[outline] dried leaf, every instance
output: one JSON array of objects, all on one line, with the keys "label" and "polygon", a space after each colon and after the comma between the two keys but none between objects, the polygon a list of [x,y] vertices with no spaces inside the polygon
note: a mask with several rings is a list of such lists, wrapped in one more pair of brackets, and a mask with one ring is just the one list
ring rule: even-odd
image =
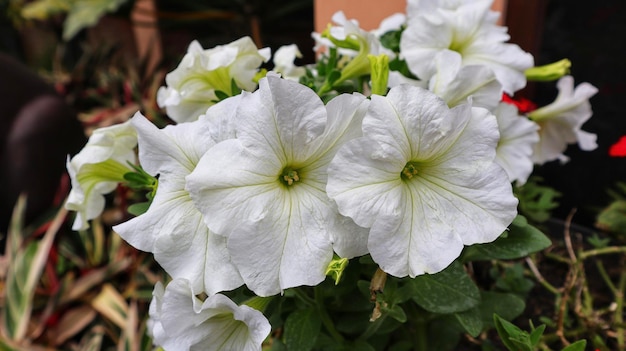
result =
[{"label": "dried leaf", "polygon": [[61,299],[61,304],[63,304],[77,299],[94,287],[101,284],[109,279],[113,276],[129,267],[131,263],[131,259],[128,258],[113,262],[108,266],[94,270],[77,280],[67,293]]},{"label": "dried leaf", "polygon": [[125,329],[129,309],[128,305],[120,293],[110,284],[105,284],[99,294],[91,302],[91,306],[105,317],[122,329]]},{"label": "dried leaf", "polygon": [[49,334],[54,336],[52,339],[53,344],[58,346],[85,329],[94,319],[97,314],[95,310],[89,306],[83,305],[68,311],[64,314],[57,325],[50,330]]}]

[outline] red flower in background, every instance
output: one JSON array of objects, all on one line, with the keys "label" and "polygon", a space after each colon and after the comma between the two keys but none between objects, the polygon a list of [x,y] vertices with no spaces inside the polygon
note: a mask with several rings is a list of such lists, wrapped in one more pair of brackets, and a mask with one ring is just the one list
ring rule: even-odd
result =
[{"label": "red flower in background", "polygon": [[609,156],[614,157],[626,157],[626,136],[622,136],[618,141],[609,148]]},{"label": "red flower in background", "polygon": [[522,97],[514,98],[511,97],[504,92],[502,95],[502,101],[509,104],[515,105],[518,109],[521,114],[527,113],[537,109],[537,105],[530,100]]}]

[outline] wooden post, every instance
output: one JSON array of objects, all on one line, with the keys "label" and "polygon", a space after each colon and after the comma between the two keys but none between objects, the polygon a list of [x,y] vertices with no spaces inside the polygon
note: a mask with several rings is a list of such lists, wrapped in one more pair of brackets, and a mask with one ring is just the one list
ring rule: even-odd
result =
[{"label": "wooden post", "polygon": [[[360,27],[366,30],[377,29],[382,19],[398,12],[406,13],[407,0],[387,0],[383,2],[379,0],[314,0],[314,27],[316,32],[322,32],[331,21],[332,14],[342,9],[348,19],[355,19],[359,21]],[[502,13],[498,24],[504,24],[507,8],[508,0],[495,0],[491,8]],[[518,0],[522,2],[525,0]]]},{"label": "wooden post", "polygon": [[136,0],[131,13],[131,19],[133,26],[133,32],[135,39],[137,55],[140,61],[145,63],[145,76],[150,76],[161,62],[163,56],[163,52],[158,23],[156,7],[154,0]]}]

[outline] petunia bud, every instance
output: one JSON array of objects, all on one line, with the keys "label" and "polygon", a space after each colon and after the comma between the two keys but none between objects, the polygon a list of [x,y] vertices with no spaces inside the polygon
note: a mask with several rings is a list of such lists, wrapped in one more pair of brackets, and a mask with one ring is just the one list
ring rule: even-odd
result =
[{"label": "petunia bud", "polygon": [[524,72],[527,80],[532,81],[553,81],[558,79],[568,74],[570,70],[571,65],[571,61],[568,59],[562,59],[562,60],[542,66],[532,67],[528,69]]}]

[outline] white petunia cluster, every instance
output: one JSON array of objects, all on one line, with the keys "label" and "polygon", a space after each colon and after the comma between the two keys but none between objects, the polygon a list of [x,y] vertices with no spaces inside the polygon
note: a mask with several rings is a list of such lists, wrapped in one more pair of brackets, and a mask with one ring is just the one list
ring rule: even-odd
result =
[{"label": "white petunia cluster", "polygon": [[[496,25],[497,14],[490,10],[491,1],[409,1],[406,15],[395,15],[373,32],[366,31],[340,13],[333,18],[340,25],[314,37],[343,53],[339,76],[318,86],[302,84],[297,80],[321,75],[312,67],[296,67],[292,61],[301,54],[295,45],[282,47],[274,56],[275,70],[257,81],[253,79],[270,56],[266,49],[258,50],[248,37],[206,51],[195,41],[158,93],[158,103],[176,123],[160,130],[139,112],[127,123],[96,131],[81,153],[67,162],[73,188],[67,207],[78,213],[74,229],[84,229],[104,208],[103,194],[113,190],[135,162],[134,149],[138,143],[138,165],[158,182],[148,211],[113,228],[122,238],[138,249],[149,252],[174,280],[166,287],[156,286],[151,311],[151,331],[156,342],[167,350],[216,349],[210,345],[226,345],[224,349],[260,350],[270,325],[260,312],[235,304],[221,293],[244,285],[259,297],[277,295],[292,287],[320,285],[334,255],[348,259],[369,254],[383,271],[398,278],[440,272],[458,258],[465,245],[492,242],[504,232],[518,213],[512,186],[526,183],[534,165],[560,158],[568,143],[578,142],[585,151],[595,148],[595,136],[580,130],[591,114],[588,100],[597,90],[586,82],[573,89],[573,78],[565,76],[558,83],[560,93],[555,102],[527,115],[502,101],[503,94],[511,95],[526,85],[525,70],[533,66],[532,56],[510,42],[505,28]],[[354,78],[370,77],[369,55],[382,55],[407,64],[410,74],[386,67],[375,75],[389,91],[369,93],[369,85],[359,92],[340,93],[336,87]],[[401,32],[398,51],[383,46],[382,37],[390,32]]]}]

